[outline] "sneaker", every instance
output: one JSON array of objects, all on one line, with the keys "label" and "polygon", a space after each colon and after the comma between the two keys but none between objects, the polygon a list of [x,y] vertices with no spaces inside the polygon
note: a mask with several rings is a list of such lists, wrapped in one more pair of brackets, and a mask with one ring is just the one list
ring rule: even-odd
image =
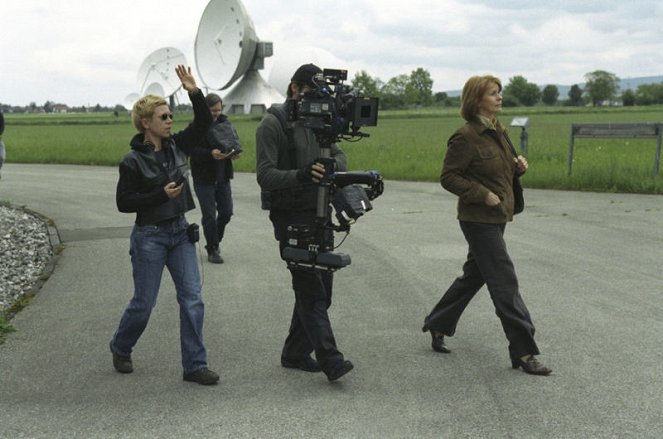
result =
[{"label": "sneaker", "polygon": [[220,264],[224,263],[224,261],[220,254],[218,249],[214,249],[216,250],[208,251],[208,262],[213,263]]},{"label": "sneaker", "polygon": [[281,365],[285,368],[299,369],[303,371],[312,372],[320,372],[321,368],[318,362],[309,356],[306,356],[299,359],[295,359],[281,358]]},{"label": "sneaker", "polygon": [[197,370],[193,372],[183,375],[183,381],[195,382],[202,385],[211,385],[216,384],[219,380],[219,375],[205,367]]},{"label": "sneaker", "polygon": [[117,354],[113,351],[112,340],[109,345],[111,351],[113,356],[113,365],[116,371],[120,373],[124,373],[125,374],[133,372],[132,360],[130,356],[122,356]]},{"label": "sneaker", "polygon": [[346,360],[343,361],[331,371],[332,372],[327,373],[327,377],[330,382],[336,380],[340,378],[352,370],[354,366],[352,362]]}]

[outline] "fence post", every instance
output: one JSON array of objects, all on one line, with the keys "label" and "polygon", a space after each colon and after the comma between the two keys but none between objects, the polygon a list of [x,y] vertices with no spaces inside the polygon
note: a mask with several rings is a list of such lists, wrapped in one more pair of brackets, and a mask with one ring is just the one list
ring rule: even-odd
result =
[{"label": "fence post", "polygon": [[572,170],[572,166],[574,151],[574,142],[575,124],[572,124],[570,138],[569,146],[568,163],[568,168],[567,175],[571,176]]},{"label": "fence post", "polygon": [[660,164],[661,148],[662,140],[663,128],[663,124],[658,126],[657,147],[655,159],[654,176],[658,175],[659,171]]}]

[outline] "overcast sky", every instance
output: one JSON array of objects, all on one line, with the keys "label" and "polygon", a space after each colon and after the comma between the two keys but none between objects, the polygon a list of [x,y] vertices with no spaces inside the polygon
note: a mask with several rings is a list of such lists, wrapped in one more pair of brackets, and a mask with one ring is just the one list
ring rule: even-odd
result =
[{"label": "overcast sky", "polygon": [[[309,58],[331,54],[340,64],[320,67],[346,68],[351,74],[362,69],[384,81],[421,67],[429,71],[434,81],[433,91],[458,90],[470,75],[492,73],[505,82],[516,74],[540,85],[582,83],[587,72],[606,69],[622,79],[663,74],[663,1],[658,0],[340,0],[325,2],[306,0],[242,0],[260,39],[274,42],[274,53],[262,74],[265,79],[284,62],[282,56],[294,57],[289,51],[307,46],[320,48],[320,52],[302,51]],[[140,92],[137,77],[138,69],[147,55],[162,47],[174,47],[182,51],[195,70],[194,45],[199,22],[209,0],[0,0],[0,102],[15,105],[42,104],[47,100],[70,105],[120,105],[129,93]],[[287,59],[298,66],[312,59]]]}]

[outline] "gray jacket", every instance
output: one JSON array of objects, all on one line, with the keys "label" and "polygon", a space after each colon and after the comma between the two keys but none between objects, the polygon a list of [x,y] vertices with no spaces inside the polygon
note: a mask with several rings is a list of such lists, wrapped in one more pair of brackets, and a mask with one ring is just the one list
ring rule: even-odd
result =
[{"label": "gray jacket", "polygon": [[[302,184],[296,179],[297,169],[302,168],[313,160],[321,157],[321,148],[311,129],[297,126],[292,128],[292,137],[294,144],[296,164],[290,163],[290,155],[288,151],[290,147],[289,137],[278,118],[267,112],[256,131],[256,171],[258,184],[265,191],[278,191],[289,190],[301,192],[307,186],[316,186],[312,184]],[[345,154],[337,144],[331,144],[330,155],[336,160],[337,170],[344,171],[348,168]],[[283,111],[283,105],[275,106],[278,111]],[[308,207],[315,208],[314,204]]]}]

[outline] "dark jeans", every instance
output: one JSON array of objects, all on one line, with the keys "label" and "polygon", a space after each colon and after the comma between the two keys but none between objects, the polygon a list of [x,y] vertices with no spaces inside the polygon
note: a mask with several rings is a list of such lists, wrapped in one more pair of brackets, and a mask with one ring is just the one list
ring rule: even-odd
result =
[{"label": "dark jeans", "polygon": [[509,343],[510,358],[518,358],[528,354],[538,355],[539,351],[534,339],[535,330],[528,311],[519,293],[517,278],[513,264],[507,252],[506,244],[503,238],[505,224],[487,224],[461,221],[460,226],[469,245],[468,257],[463,267],[463,274],[455,280],[425,320],[425,328],[441,332],[448,336],[452,336],[462,313],[470,301],[485,283]]},{"label": "dark jeans", "polygon": [[230,221],[233,211],[233,205],[230,181],[225,182],[219,182],[212,184],[203,184],[194,182],[194,187],[200,206],[202,213],[202,225],[206,243],[206,250],[217,249],[224,236],[226,226]]},{"label": "dark jeans", "polygon": [[[289,331],[282,350],[282,358],[295,359],[310,355],[313,350],[323,371],[329,372],[344,360],[342,353],[338,351],[327,311],[332,301],[333,273],[321,270],[302,269],[290,269],[292,280],[292,285],[295,295],[295,303]],[[315,220],[315,212],[292,212],[271,210],[270,216],[275,232],[275,237],[279,241],[281,254],[287,242],[287,226],[291,224],[312,224]]]}]

